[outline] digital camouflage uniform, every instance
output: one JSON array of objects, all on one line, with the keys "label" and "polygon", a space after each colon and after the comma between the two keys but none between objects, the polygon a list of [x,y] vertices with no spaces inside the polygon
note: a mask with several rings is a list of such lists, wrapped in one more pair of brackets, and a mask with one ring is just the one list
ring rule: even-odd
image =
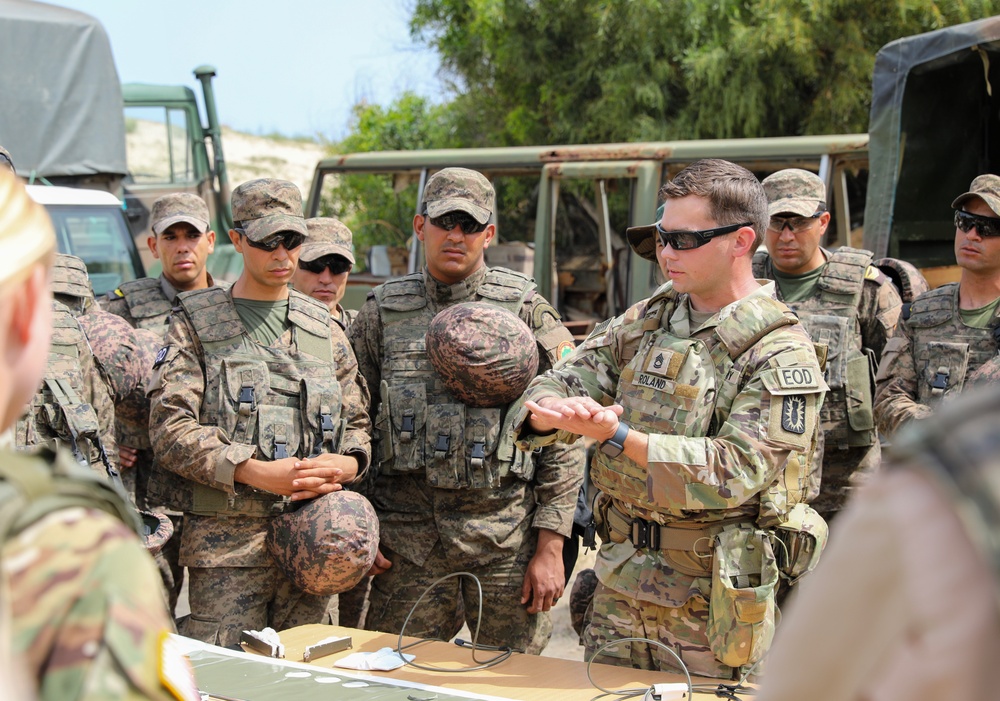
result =
[{"label": "digital camouflage uniform", "polygon": [[[651,637],[673,647],[693,674],[727,678],[763,657],[776,625],[774,595],[782,553],[772,547],[769,530],[792,526],[823,531],[826,525],[803,504],[819,489],[809,473],[818,433],[819,409],[825,388],[812,343],[789,310],[774,299],[772,283],[722,309],[700,327],[692,330],[687,295],[677,295],[668,282],[649,299],[635,304],[621,316],[601,324],[571,356],[531,384],[524,397],[537,402],[546,397],[589,396],[603,405],[622,404],[624,424],[649,434],[649,468],[643,468],[623,454],[613,459],[598,450],[591,467],[591,480],[602,493],[596,511],[603,541],[595,567],[599,581],[590,624],[584,635],[588,659],[606,642],[621,637]],[[646,668],[672,667],[674,659],[657,647],[634,643],[609,647],[596,659],[601,662]],[[522,434],[519,446],[527,451],[555,440],[573,440],[577,436],[561,431],[545,436]]]},{"label": "digital camouflage uniform", "polygon": [[[361,475],[368,464],[370,424],[365,409],[369,400],[348,341],[324,305],[293,290],[289,292],[285,331],[268,347],[254,341],[240,319],[230,291],[216,287],[179,294],[164,348],[158,355],[151,387],[151,438],[158,465],[186,479],[187,488],[168,505],[185,511],[180,563],[189,568],[191,614],[182,633],[200,640],[225,645],[236,643],[242,629],[285,628],[324,620],[330,598],[303,594],[279,571],[264,545],[269,518],[292,509],[293,501],[234,481],[235,469],[250,458],[265,460],[335,453],[356,457]],[[258,180],[243,184],[233,193],[233,210],[247,237],[263,238],[278,231],[305,232],[298,189],[286,181]]]},{"label": "digital camouflage uniform", "polygon": [[[349,228],[338,219],[331,217],[316,217],[305,220],[310,236],[303,245],[299,261],[311,262],[329,255],[336,255],[345,258],[353,266],[356,262],[353,252],[353,235]],[[346,310],[339,302],[330,313],[342,326],[346,330],[357,316],[358,310]]]},{"label": "digital camouflage uniform", "polygon": [[[815,342],[826,346],[825,380],[829,389],[822,406],[820,417],[823,434],[822,451],[817,451],[816,460],[821,466],[820,495],[809,504],[829,522],[840,510],[856,486],[878,468],[881,452],[873,415],[874,375],[886,343],[894,332],[901,306],[900,296],[887,276],[871,264],[872,253],[842,246],[835,252],[823,251],[827,260],[812,295],[806,300],[786,303]],[[765,250],[759,250],[754,258],[754,277],[775,280],[771,259]],[[775,283],[777,298],[782,301],[780,285]]]},{"label": "digital camouflage uniform", "polygon": [[119,480],[117,446],[114,435],[114,420],[115,410],[109,391],[99,371],[89,342],[75,310],[53,299],[53,333],[45,379],[16,425],[16,446],[20,448],[43,445],[51,447],[63,446],[72,451],[81,464],[87,464],[97,473],[106,476],[114,474],[113,479]]},{"label": "digital camouflage uniform", "polygon": [[876,379],[875,416],[879,430],[891,438],[908,420],[929,417],[945,395],[960,393],[972,375],[997,354],[996,328],[1000,323],[999,315],[995,315],[989,328],[970,328],[962,322],[959,305],[959,284],[951,283],[922,294],[903,313],[896,334],[886,345]]},{"label": "digital camouflage uniform", "polygon": [[[541,368],[546,369],[574,346],[554,307],[534,292],[534,282],[516,272],[483,267],[455,285],[438,282],[426,270],[376,287],[349,330],[360,368],[371,390],[377,452],[373,474],[363,487],[380,518],[382,551],[393,564],[387,572],[373,578],[366,629],[397,632],[422,590],[437,578],[456,571],[471,571],[482,581],[484,596],[480,642],[508,646],[538,654],[547,642],[551,629],[548,614],[528,614],[520,601],[525,572],[536,545],[536,528],[570,535],[576,497],[583,475],[583,450],[563,445],[550,446],[533,458],[514,449],[508,407],[475,408],[459,403],[446,389],[426,353],[425,332],[438,311],[463,302],[482,302],[506,308],[526,323],[538,341]],[[426,598],[405,629],[408,635],[449,639],[458,632],[464,619],[474,631],[479,604],[472,581],[451,579]]]},{"label": "digital camouflage uniform", "polygon": [[[189,666],[179,655],[171,653],[165,637],[173,625],[166,611],[155,567],[136,536],[137,520],[131,507],[101,478],[79,468],[68,454],[43,451],[39,456],[0,454],[0,551],[5,607],[11,614],[12,650],[37,685],[41,701],[71,701],[77,699],[197,699]],[[161,679],[161,669],[177,688],[192,692],[185,696],[170,692]],[[2,681],[4,692],[10,691],[7,680]]]}]

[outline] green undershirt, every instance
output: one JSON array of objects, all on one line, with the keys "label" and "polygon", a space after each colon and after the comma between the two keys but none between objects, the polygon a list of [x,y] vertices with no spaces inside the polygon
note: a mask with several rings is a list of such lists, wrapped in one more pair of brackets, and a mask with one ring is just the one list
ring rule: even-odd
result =
[{"label": "green undershirt", "polygon": [[990,323],[994,317],[1000,297],[987,304],[979,308],[966,310],[960,308],[960,315],[962,323],[967,327],[985,329],[990,327]]},{"label": "green undershirt", "polygon": [[262,346],[271,346],[290,326],[287,320],[288,312],[288,299],[274,302],[234,298],[236,309],[242,323],[253,340]]},{"label": "green undershirt", "polygon": [[801,275],[791,275],[783,273],[772,265],[772,272],[781,294],[782,302],[796,302],[806,300],[813,296],[820,277],[825,269],[826,263],[815,269]]}]

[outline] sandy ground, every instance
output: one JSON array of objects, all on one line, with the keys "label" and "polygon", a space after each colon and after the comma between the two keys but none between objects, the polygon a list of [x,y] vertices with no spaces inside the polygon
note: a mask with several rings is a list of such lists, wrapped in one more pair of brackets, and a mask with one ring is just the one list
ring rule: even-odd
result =
[{"label": "sandy ground", "polygon": [[[240,133],[223,127],[222,143],[231,189],[248,180],[265,177],[289,180],[299,186],[304,201],[308,194],[316,164],[326,155],[323,146],[319,144],[268,138]],[[127,144],[129,164],[137,181],[141,182],[143,174],[161,175],[167,170],[168,132],[164,124],[143,120],[132,120],[129,125]],[[174,130],[174,138],[177,144],[183,143],[183,131]],[[175,160],[174,170],[179,173],[184,167],[179,160]]]}]

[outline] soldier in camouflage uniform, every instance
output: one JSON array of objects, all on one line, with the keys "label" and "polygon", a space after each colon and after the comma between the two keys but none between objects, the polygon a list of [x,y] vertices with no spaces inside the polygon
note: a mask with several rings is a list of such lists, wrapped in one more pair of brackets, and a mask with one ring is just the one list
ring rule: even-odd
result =
[{"label": "soldier in camouflage uniform", "polygon": [[[825,524],[805,503],[816,489],[808,474],[818,435],[820,405],[826,388],[811,341],[788,307],[776,300],[772,282],[761,286],[753,279],[751,259],[767,227],[767,201],[759,182],[749,171],[729,162],[713,159],[694,162],[661,189],[665,204],[661,222],[627,230],[628,241],[639,256],[658,261],[668,282],[622,315],[599,325],[573,354],[530,385],[518,429],[523,451],[583,435],[601,442],[591,467],[591,479],[600,492],[595,511],[603,541],[595,567],[598,581],[589,628],[584,633],[588,659],[606,642],[625,637],[654,637],[675,650],[692,674],[733,679],[764,656],[773,635],[778,568],[801,571],[814,563],[784,562],[784,553],[772,548],[771,529],[784,529],[819,549]],[[658,647],[635,643],[606,647],[596,661],[650,669],[676,666],[672,657]]]},{"label": "soldier in camouflage uniform", "polygon": [[888,701],[938,701],[942,699],[996,699],[996,662],[1000,657],[1000,553],[996,536],[1000,525],[1000,397],[995,387],[961,394],[954,403],[942,406],[930,420],[918,420],[901,429],[888,455],[893,459],[860,491],[838,520],[836,537],[815,574],[804,584],[782,623],[758,698],[762,701],[878,699]]},{"label": "soldier in camouflage uniform", "polygon": [[83,261],[73,256],[58,255],[53,266],[53,331],[46,376],[16,425],[16,445],[20,448],[45,445],[53,448],[60,445],[68,447],[80,463],[88,465],[97,473],[119,482],[117,444],[115,438],[115,408],[102,363],[98,360],[88,334],[95,329],[90,320],[84,321],[88,305],[93,297]]},{"label": "soldier in camouflage uniform", "polygon": [[[35,454],[0,454],[0,669],[16,668],[26,675],[40,700],[67,701],[85,698],[197,699],[193,678],[183,657],[172,653],[166,633],[173,629],[160,592],[155,567],[137,537],[135,516],[121,497],[100,478],[74,464],[72,457],[43,450]],[[52,227],[42,208],[33,202],[10,174],[0,173],[0,299],[0,431],[6,430],[36,389],[45,371],[51,314],[48,263],[55,244]],[[4,671],[1,682],[5,699],[11,692],[11,677]]]},{"label": "soldier in camouflage uniform", "polygon": [[[216,284],[206,267],[208,257],[214,250],[216,233],[210,229],[210,211],[202,198],[190,193],[174,193],[157,198],[151,209],[151,234],[147,241],[150,251],[163,265],[159,278],[145,278],[125,282],[100,301],[104,309],[121,318],[135,329],[141,329],[156,335],[156,350],[162,345],[178,292],[207,288]],[[183,584],[183,568],[179,563],[179,549],[183,528],[181,511],[165,506],[176,499],[175,493],[184,490],[177,476],[156,467],[149,437],[149,406],[144,394],[118,405],[116,425],[122,468],[132,468],[136,503],[142,508],[168,514],[174,528],[174,536],[157,559],[173,612]]]},{"label": "soldier in camouflage uniform", "polygon": [[955,257],[961,271],[961,281],[944,285],[921,295],[903,311],[897,333],[886,345],[876,378],[875,417],[879,430],[891,438],[908,421],[929,416],[944,394],[961,392],[970,376],[981,366],[995,356],[1000,342],[1000,187],[1000,176],[987,174],[974,179],[968,192],[955,199],[952,205],[955,210]]},{"label": "soldier in camouflage uniform", "polygon": [[352,233],[347,226],[334,217],[318,217],[306,220],[309,233],[309,238],[302,248],[297,269],[292,281],[293,287],[301,292],[322,302],[328,306],[332,315],[346,330],[358,312],[354,310],[345,310],[340,303],[346,290],[348,277],[355,261],[352,249]]},{"label": "soldier in camouflage uniform", "polygon": [[[490,219],[496,203],[493,187],[482,174],[464,168],[446,168],[433,175],[426,183],[422,213],[414,217],[414,232],[425,246],[427,265],[423,271],[383,284],[372,293],[349,330],[361,371],[371,389],[379,457],[372,478],[363,487],[380,518],[382,556],[376,561],[366,628],[397,633],[423,590],[439,577],[460,570],[476,574],[484,586],[480,642],[509,646],[536,654],[545,646],[552,628],[547,612],[562,593],[565,582],[561,553],[564,538],[570,534],[576,497],[583,475],[583,451],[561,445],[547,448],[535,457],[514,450],[508,406],[468,407],[449,392],[428,356],[425,333],[438,312],[463,302],[478,302],[507,309],[528,325],[537,343],[541,368],[549,367],[574,346],[554,307],[536,293],[533,281],[515,272],[486,266],[483,253],[497,231]],[[426,598],[406,627],[407,634],[448,639],[458,632],[464,619],[475,631],[479,602],[473,582],[451,578]]]},{"label": "soldier in camouflage uniform", "polygon": [[810,503],[828,523],[840,510],[855,486],[877,469],[880,459],[880,448],[872,410],[874,375],[885,344],[894,332],[901,306],[900,296],[889,278],[872,264],[873,253],[844,246],[832,252],[820,246],[832,216],[826,209],[826,186],[818,176],[804,169],[783,169],[761,181],[768,199],[769,226],[765,236],[766,249],[754,255],[754,277],[774,280],[778,298],[792,310],[815,342],[827,346],[825,379],[830,389],[822,405],[823,450],[816,453],[817,462],[822,461],[820,495]]},{"label": "soldier in camouflage uniform", "polygon": [[151,391],[150,435],[158,465],[184,478],[185,488],[170,505],[185,511],[179,563],[188,568],[191,615],[182,625],[184,635],[211,643],[233,645],[243,629],[284,628],[325,620],[331,597],[304,594],[278,569],[264,544],[270,518],[293,509],[297,501],[337,490],[363,473],[369,462],[370,424],[365,409],[369,399],[348,341],[325,305],[288,287],[297,262],[298,248],[307,236],[298,188],[286,181],[263,179],[246,182],[232,192],[232,210],[237,227],[228,234],[245,261],[242,274],[229,290],[216,287],[179,294],[164,348],[157,354]]}]

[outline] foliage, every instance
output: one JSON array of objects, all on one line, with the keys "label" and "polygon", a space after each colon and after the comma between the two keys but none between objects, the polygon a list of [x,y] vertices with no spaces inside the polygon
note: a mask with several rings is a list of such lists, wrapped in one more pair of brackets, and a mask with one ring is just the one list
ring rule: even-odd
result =
[{"label": "foliage", "polygon": [[864,132],[867,128],[871,74],[876,50],[892,39],[990,15],[998,4],[993,0],[899,0],[883,3],[866,0],[667,0],[418,0],[410,28],[415,36],[437,49],[457,97],[453,104],[457,133],[467,145],[517,145]]}]

